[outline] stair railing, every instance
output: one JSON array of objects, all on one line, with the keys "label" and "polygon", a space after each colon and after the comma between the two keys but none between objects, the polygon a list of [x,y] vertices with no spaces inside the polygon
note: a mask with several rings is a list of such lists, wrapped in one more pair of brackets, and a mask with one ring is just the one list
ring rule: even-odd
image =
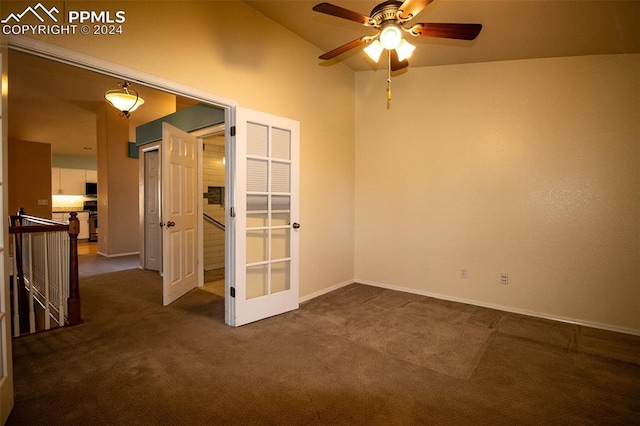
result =
[{"label": "stair railing", "polygon": [[203,213],[203,217],[210,223],[222,230],[225,230],[225,225],[219,221],[212,217],[206,213]]},{"label": "stair railing", "polygon": [[[10,217],[9,233],[14,235],[14,265],[13,318],[13,336],[52,328],[52,321],[58,326],[72,326],[82,323],[80,308],[77,237],[79,232],[79,222],[76,212],[71,212],[68,223],[60,222],[27,215],[21,207],[17,215]],[[39,317],[38,312],[45,312]]]}]

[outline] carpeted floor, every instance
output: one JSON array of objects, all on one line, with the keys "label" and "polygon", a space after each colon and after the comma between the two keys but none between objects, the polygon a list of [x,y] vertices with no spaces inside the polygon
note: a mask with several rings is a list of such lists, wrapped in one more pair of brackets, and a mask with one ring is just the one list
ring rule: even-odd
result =
[{"label": "carpeted floor", "polygon": [[476,424],[640,424],[640,338],[355,284],[307,302],[296,311],[238,328],[224,326],[224,298],[197,288],[168,307],[162,307],[161,277],[155,272],[131,269],[84,277],[80,280],[84,325],[21,338],[13,341],[16,404],[8,425],[215,425],[219,424],[280,425],[330,424],[335,425]]}]

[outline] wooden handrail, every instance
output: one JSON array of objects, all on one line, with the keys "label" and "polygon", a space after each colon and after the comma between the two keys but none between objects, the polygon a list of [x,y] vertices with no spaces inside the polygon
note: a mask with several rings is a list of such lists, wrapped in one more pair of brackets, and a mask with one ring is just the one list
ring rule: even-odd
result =
[{"label": "wooden handrail", "polygon": [[[10,216],[9,234],[15,234],[15,251],[17,270],[16,284],[23,296],[26,291],[22,261],[22,234],[67,231],[69,236],[69,291],[67,301],[67,325],[74,326],[82,323],[79,286],[78,261],[78,253],[77,242],[80,227],[76,212],[70,212],[69,224],[65,224],[57,221],[26,215],[23,208],[19,208],[17,215]],[[24,325],[23,321],[28,319],[28,306],[19,301],[20,327],[21,333]],[[26,226],[22,225],[26,219],[39,224]],[[27,300],[25,296],[18,300]]]},{"label": "wooden handrail", "polygon": [[225,230],[225,224],[224,224],[205,213],[203,213],[203,217],[211,223],[223,230]]}]

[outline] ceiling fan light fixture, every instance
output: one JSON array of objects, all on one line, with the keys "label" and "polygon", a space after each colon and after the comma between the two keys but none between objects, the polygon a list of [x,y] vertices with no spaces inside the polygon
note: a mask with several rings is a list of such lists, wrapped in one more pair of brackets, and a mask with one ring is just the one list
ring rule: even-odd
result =
[{"label": "ceiling fan light fixture", "polygon": [[374,40],[374,41],[370,43],[371,44],[364,49],[364,50],[367,55],[375,62],[377,63],[378,62],[382,52],[383,52],[384,48],[379,40]]},{"label": "ceiling fan light fixture", "polygon": [[395,49],[398,56],[398,61],[403,61],[411,57],[412,54],[416,47],[405,40],[403,39],[400,43]]},{"label": "ceiling fan light fixture", "polygon": [[392,50],[399,46],[402,40],[402,33],[398,25],[394,24],[388,24],[380,31],[380,41],[383,47],[388,50]]},{"label": "ceiling fan light fixture", "polygon": [[129,88],[131,84],[126,81],[120,84],[121,88],[107,91],[105,94],[105,98],[112,106],[121,111],[122,115],[128,118],[131,112],[135,111],[137,108],[145,102],[143,98],[139,97],[138,93],[134,90]]}]

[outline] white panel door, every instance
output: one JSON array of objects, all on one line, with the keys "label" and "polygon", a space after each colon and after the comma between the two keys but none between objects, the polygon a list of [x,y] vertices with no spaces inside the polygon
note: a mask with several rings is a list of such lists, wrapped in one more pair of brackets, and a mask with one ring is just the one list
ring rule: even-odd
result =
[{"label": "white panel door", "polygon": [[160,205],[160,161],[159,150],[151,150],[144,152],[144,235],[145,242],[144,247],[144,265],[145,269],[157,271],[161,271],[161,260],[162,232],[160,225],[161,220]]},{"label": "white panel door", "polygon": [[[11,344],[9,300],[9,284],[8,253],[6,249],[8,245],[8,235],[4,219],[0,223],[0,231],[3,237],[0,241],[0,274],[3,284],[0,293],[0,425],[5,423],[14,405]],[[6,58],[6,47],[0,54],[0,68],[2,72],[2,101],[0,105],[0,125],[3,147],[7,147],[6,130],[7,122],[5,118],[7,101],[7,87],[8,81],[6,73],[7,69],[5,62],[3,65],[3,58]],[[7,171],[7,159],[3,157],[7,150],[3,149],[0,152],[0,206],[0,217],[7,218],[8,193],[6,185]]]},{"label": "white panel door", "polygon": [[236,136],[233,144],[235,165],[234,200],[234,279],[232,292],[233,313],[231,325],[238,326],[272,316],[298,308],[299,284],[299,122],[241,108],[236,108]]},{"label": "white panel door", "polygon": [[198,213],[197,170],[197,138],[167,123],[163,123],[162,160],[162,169],[161,173],[162,185],[163,259],[163,305],[168,305],[197,286],[198,270],[198,258],[197,247],[199,227]]}]

